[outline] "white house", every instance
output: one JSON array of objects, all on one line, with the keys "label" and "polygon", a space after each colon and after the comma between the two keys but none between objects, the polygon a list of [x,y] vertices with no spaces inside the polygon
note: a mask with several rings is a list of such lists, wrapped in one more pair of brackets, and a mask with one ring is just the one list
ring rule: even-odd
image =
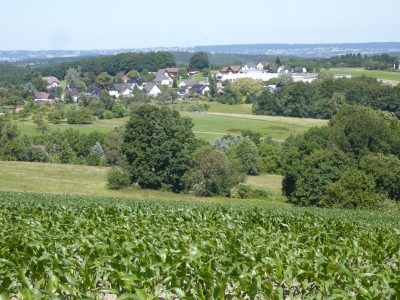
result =
[{"label": "white house", "polygon": [[262,70],[252,70],[250,71],[243,71],[239,73],[235,74],[230,73],[226,74],[220,74],[220,72],[217,76],[217,81],[220,82],[227,80],[230,82],[233,82],[238,79],[243,78],[250,78],[256,80],[263,81],[267,81],[272,78],[277,78],[279,74],[275,73],[270,73],[266,71]]},{"label": "white house", "polygon": [[146,91],[147,94],[153,96],[157,96],[160,92],[161,94],[161,91],[159,87],[154,83],[147,83],[145,87]]},{"label": "white house", "polygon": [[135,86],[136,85],[140,91],[141,90],[142,90],[146,84],[147,83],[140,79],[130,79],[129,81],[128,79],[126,83],[130,85],[133,90]]},{"label": "white house", "polygon": [[75,88],[70,88],[72,89],[66,89],[65,88],[64,93],[61,97],[63,101],[64,99],[66,94],[71,94],[72,97],[75,103],[76,102],[79,100],[80,95],[79,91]]},{"label": "white house", "polygon": [[193,85],[191,89],[195,92],[199,94],[200,94],[204,95],[205,93],[210,91],[210,89],[208,85],[198,84],[194,85]]},{"label": "white house", "polygon": [[155,78],[154,82],[155,84],[166,85],[170,85],[171,83],[170,79],[167,76],[163,75],[159,75]]},{"label": "white house", "polygon": [[199,82],[195,80],[183,80],[183,81],[179,83],[178,87],[181,88],[189,88],[189,89],[194,85],[199,84]]},{"label": "white house", "polygon": [[251,70],[255,70],[257,67],[258,66],[254,63],[247,63],[246,65],[242,67],[242,70],[246,71]]},{"label": "white house", "polygon": [[267,61],[261,61],[261,62],[257,64],[256,69],[258,70],[262,70],[270,63]]},{"label": "white house", "polygon": [[110,95],[116,98],[117,98],[120,96],[129,97],[133,95],[132,88],[130,84],[113,84],[109,92]]},{"label": "white house", "polygon": [[60,86],[60,82],[59,81],[56,77],[52,76],[48,77],[43,77],[43,81],[44,79],[47,83],[47,88],[49,89],[53,87],[57,87]]},{"label": "white house", "polygon": [[296,67],[292,69],[292,72],[295,73],[306,73],[307,71],[308,70],[304,67],[300,66],[301,67]]},{"label": "white house", "polygon": [[292,71],[290,70],[292,70],[290,66],[280,66],[277,71],[279,73],[283,72],[287,73]]},{"label": "white house", "polygon": [[34,93],[35,97],[35,103],[39,104],[52,103],[50,104],[55,103],[55,101],[49,93],[43,92],[36,92]]}]

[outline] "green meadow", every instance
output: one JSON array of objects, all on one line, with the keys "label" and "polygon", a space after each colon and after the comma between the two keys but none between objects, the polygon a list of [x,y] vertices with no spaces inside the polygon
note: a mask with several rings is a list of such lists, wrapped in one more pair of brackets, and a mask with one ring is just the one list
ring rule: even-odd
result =
[{"label": "green meadow", "polygon": [[270,196],[270,200],[246,199],[244,200],[219,197],[203,198],[183,194],[179,194],[154,190],[148,190],[136,188],[129,188],[121,190],[111,190],[107,188],[107,167],[97,167],[81,165],[58,164],[25,162],[16,162],[0,161],[0,191],[28,192],[58,194],[116,197],[143,199],[213,202],[216,203],[244,203],[263,204],[283,206],[287,206],[290,204],[285,203],[285,199],[281,194],[281,176],[271,175],[249,176],[247,181],[253,188],[266,190]]},{"label": "green meadow", "polygon": [[[308,119],[268,116],[259,116],[251,115],[251,105],[246,104],[233,106],[220,104],[211,104],[208,112],[194,113],[182,111],[181,115],[186,116],[192,119],[194,123],[193,130],[196,136],[212,143],[216,137],[221,137],[227,134],[239,134],[244,130],[252,130],[261,133],[264,138],[270,137],[277,140],[284,140],[291,135],[301,134],[312,126],[320,126],[326,124],[327,120]],[[89,133],[96,130],[100,132],[107,133],[111,131],[117,126],[123,125],[128,121],[129,117],[119,119],[101,120],[97,120],[90,124],[85,124],[71,125],[64,122],[60,124],[48,124],[49,131],[53,131],[58,129],[63,130],[69,128],[77,129],[83,133]],[[38,134],[35,126],[29,119],[25,121],[17,123],[22,135],[26,134],[29,136]],[[169,106],[179,109],[178,103]]]},{"label": "green meadow", "polygon": [[325,72],[331,74],[349,74],[353,76],[361,76],[363,75],[376,78],[383,81],[388,81],[394,85],[400,83],[400,72],[398,71],[390,71],[370,70],[366,70],[362,68],[333,68],[331,69],[323,72]]}]

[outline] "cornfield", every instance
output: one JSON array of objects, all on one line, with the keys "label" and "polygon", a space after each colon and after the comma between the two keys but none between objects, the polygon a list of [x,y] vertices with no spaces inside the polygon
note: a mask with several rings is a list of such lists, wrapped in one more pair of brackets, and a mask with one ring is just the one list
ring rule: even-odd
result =
[{"label": "cornfield", "polygon": [[354,299],[400,299],[400,216],[395,213],[288,208],[247,205],[224,205],[186,202],[158,201],[24,193],[0,192],[0,299],[101,299],[109,294],[119,299]]}]

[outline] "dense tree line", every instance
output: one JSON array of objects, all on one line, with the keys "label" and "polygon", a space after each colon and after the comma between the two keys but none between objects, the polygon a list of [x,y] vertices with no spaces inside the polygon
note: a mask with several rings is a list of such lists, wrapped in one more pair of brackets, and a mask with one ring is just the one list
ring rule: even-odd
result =
[{"label": "dense tree line", "polygon": [[306,118],[318,118],[329,119],[345,104],[365,106],[386,111],[393,112],[396,116],[400,117],[400,86],[391,87],[383,85],[374,78],[363,76],[359,77],[334,79],[330,76],[326,76],[311,83],[298,82],[283,87],[273,93],[265,91],[258,97],[253,107],[253,114],[264,115],[276,115]]},{"label": "dense tree line", "polygon": [[365,107],[344,105],[326,126],[311,129],[302,136],[296,138],[292,137],[285,143],[282,166],[284,178],[282,190],[291,203],[304,206],[313,206],[347,208],[389,208],[396,202],[400,201],[400,187],[398,183],[400,178],[400,121],[392,114]]},{"label": "dense tree line", "polygon": [[140,72],[146,70],[150,72],[157,72],[160,68],[173,67],[176,65],[176,61],[172,53],[168,52],[149,52],[147,53],[124,53],[111,56],[91,57],[69,62],[65,62],[55,65],[39,68],[32,69],[28,67],[17,67],[7,63],[0,63],[0,86],[9,85],[20,85],[29,82],[35,77],[39,75],[44,76],[54,76],[61,80],[65,77],[68,69],[73,68],[80,68],[82,72],[93,72],[96,76],[103,72],[105,72],[114,77],[119,72],[124,72],[124,74],[132,70],[136,70]]}]

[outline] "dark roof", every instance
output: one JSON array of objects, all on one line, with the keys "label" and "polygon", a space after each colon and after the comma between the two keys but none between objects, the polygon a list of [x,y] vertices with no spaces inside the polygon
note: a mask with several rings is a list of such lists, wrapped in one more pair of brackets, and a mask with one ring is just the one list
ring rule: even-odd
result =
[{"label": "dark roof", "polygon": [[254,63],[251,62],[246,64],[248,68],[255,68],[258,66]]},{"label": "dark roof", "polygon": [[199,82],[195,80],[184,80],[181,82],[185,83],[186,86],[192,86],[196,84],[199,84]]},{"label": "dark roof", "polygon": [[193,85],[192,88],[195,92],[200,93],[204,90],[203,89],[207,87],[207,85],[199,84],[195,84],[197,85]]},{"label": "dark roof", "polygon": [[132,90],[132,87],[128,84],[113,84],[110,90],[113,91],[124,92],[122,91],[128,90],[126,89]]},{"label": "dark roof", "polygon": [[229,67],[232,71],[236,72],[238,72],[243,68],[241,66],[231,66]]},{"label": "dark roof", "polygon": [[154,81],[155,82],[162,82],[164,80],[169,80],[167,76],[163,75],[157,75]]},{"label": "dark roof", "polygon": [[44,80],[49,84],[51,84],[55,82],[58,84],[60,83],[58,79],[57,78],[53,76],[48,76],[50,77],[43,77],[43,81]]},{"label": "dark roof", "polygon": [[101,91],[101,89],[99,88],[88,88],[85,92],[85,94],[94,95],[99,95],[99,94]]},{"label": "dark roof", "polygon": [[127,81],[127,84],[135,84],[139,86],[141,86],[146,82],[141,79],[131,79]]},{"label": "dark roof", "polygon": [[147,94],[148,93],[152,90],[155,85],[156,87],[156,84],[154,83],[147,83],[145,86]]},{"label": "dark roof", "polygon": [[178,73],[179,68],[166,68],[166,71],[169,73]]},{"label": "dark roof", "polygon": [[75,97],[77,97],[81,94],[79,92],[76,88],[72,88],[72,89],[65,91],[65,93],[68,93]]},{"label": "dark roof", "polygon": [[71,89],[75,88],[75,84],[73,83],[69,83],[65,88],[64,90],[73,90]]},{"label": "dark roof", "polygon": [[35,95],[35,99],[53,99],[49,93],[43,92],[35,92],[34,95]]},{"label": "dark roof", "polygon": [[169,72],[165,69],[159,69],[156,74],[156,76],[163,75],[164,75],[166,71],[167,73]]}]

